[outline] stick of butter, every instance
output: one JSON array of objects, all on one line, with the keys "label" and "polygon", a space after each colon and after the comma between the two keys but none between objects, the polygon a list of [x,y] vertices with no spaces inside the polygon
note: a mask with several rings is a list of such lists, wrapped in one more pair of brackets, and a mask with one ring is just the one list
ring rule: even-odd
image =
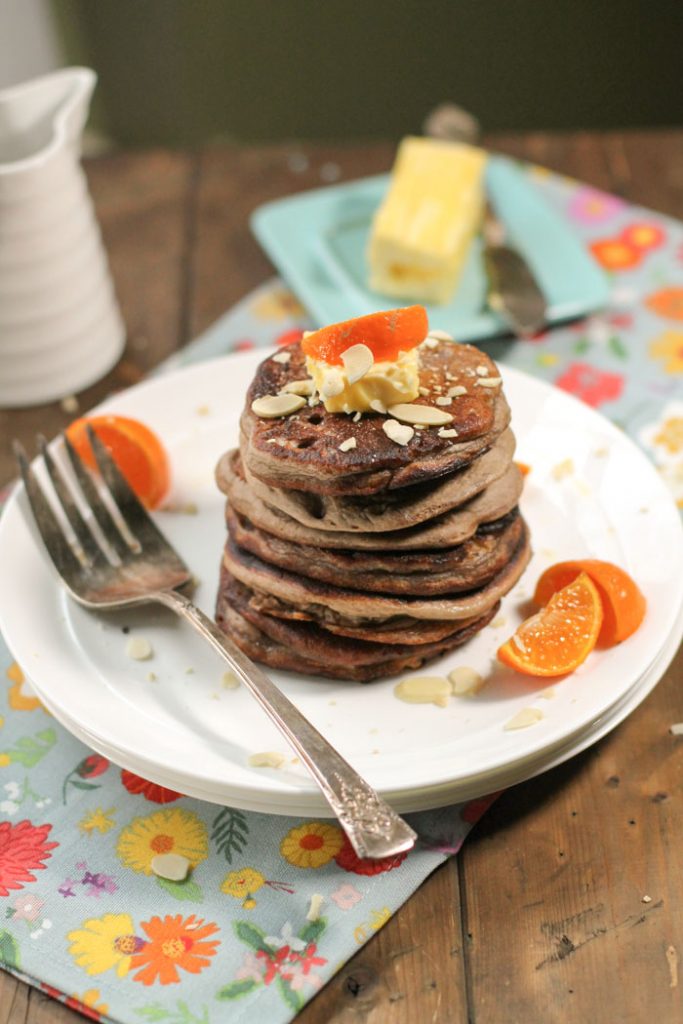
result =
[{"label": "stick of butter", "polygon": [[449,301],[454,293],[472,240],[482,220],[484,205],[484,171],[487,155],[479,148],[427,138],[406,137],[400,145],[385,199],[374,217],[368,251],[370,270],[370,287],[375,291],[389,295],[443,304]]}]

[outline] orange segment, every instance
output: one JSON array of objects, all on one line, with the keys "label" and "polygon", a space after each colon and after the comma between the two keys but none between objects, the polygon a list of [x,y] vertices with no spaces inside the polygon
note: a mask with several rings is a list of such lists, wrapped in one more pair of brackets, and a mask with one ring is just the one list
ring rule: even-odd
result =
[{"label": "orange segment", "polygon": [[364,344],[371,349],[376,361],[394,361],[401,351],[410,350],[424,340],[428,332],[428,321],[426,311],[422,305],[412,306],[374,313],[324,327],[303,339],[302,348],[307,355],[333,365],[341,364],[341,354],[354,344]]},{"label": "orange segment", "polygon": [[497,656],[500,661],[520,672],[535,676],[557,676],[572,672],[585,660],[596,644],[603,618],[602,603],[597,588],[586,573],[581,573],[574,581],[554,594],[545,608],[521,624],[514,635],[499,648]]},{"label": "orange segment", "polygon": [[170,483],[170,470],[168,456],[159,438],[146,426],[138,420],[116,415],[107,415],[79,419],[70,425],[65,433],[86,465],[95,468],[96,464],[87,436],[86,425],[90,425],[104,444],[131,487],[146,506],[152,508],[157,506],[168,490]]},{"label": "orange segment", "polygon": [[602,600],[604,617],[599,641],[607,646],[623,641],[633,634],[643,621],[646,610],[646,599],[632,578],[621,568],[609,562],[593,559],[583,559],[558,563],[545,571],[538,581],[533,599],[536,605],[545,605],[554,593],[571,582],[582,572],[588,574],[596,586]]}]

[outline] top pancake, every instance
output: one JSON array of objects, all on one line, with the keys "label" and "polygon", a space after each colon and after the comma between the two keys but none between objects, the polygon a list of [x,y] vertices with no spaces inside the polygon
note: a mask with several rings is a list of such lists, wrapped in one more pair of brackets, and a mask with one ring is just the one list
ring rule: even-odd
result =
[{"label": "top pancake", "polygon": [[[436,398],[456,386],[466,387],[466,393],[455,398],[444,409],[454,417],[448,428],[457,430],[457,437],[441,438],[437,428],[418,429],[405,447],[390,440],[381,428],[387,417],[376,413],[364,414],[358,423],[344,413],[327,413],[323,404],[306,405],[291,415],[277,419],[261,419],[250,410],[255,398],[277,394],[287,383],[308,378],[304,354],[299,343],[288,346],[289,362],[281,363],[270,357],[261,363],[247,394],[245,409],[241,419],[241,453],[250,474],[271,486],[320,494],[361,496],[403,487],[438,478],[462,468],[492,445],[509,423],[510,412],[500,387],[479,387],[477,368],[485,368],[488,378],[499,377],[496,365],[486,354],[473,346],[442,342],[437,347],[420,347],[420,385],[430,393],[417,398],[413,404],[436,406]],[[341,452],[338,445],[351,437],[356,437],[356,448]]]}]

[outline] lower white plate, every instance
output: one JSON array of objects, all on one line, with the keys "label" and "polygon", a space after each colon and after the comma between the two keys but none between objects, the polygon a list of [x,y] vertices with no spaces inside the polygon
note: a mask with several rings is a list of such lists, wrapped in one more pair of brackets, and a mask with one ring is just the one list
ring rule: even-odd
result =
[{"label": "lower white plate", "polygon": [[[497,772],[459,783],[412,792],[406,797],[391,795],[391,804],[401,813],[417,809],[426,810],[440,807],[446,804],[471,800],[525,781],[564,763],[601,739],[621,723],[643,702],[660,680],[678,651],[683,633],[683,614],[681,614],[665,646],[645,674],[613,708],[577,736],[561,744],[555,749],[530,760],[506,766]],[[64,717],[61,713],[53,711],[62,724],[79,738],[118,765],[143,776],[158,784],[208,802],[223,804],[225,794],[219,789],[194,787],[183,789],[184,778],[169,774],[159,774],[158,766],[119,751],[86,733]],[[265,813],[275,813],[270,805],[257,802],[241,804],[242,809]],[[286,813],[292,815],[307,815],[312,813],[308,802],[299,807],[291,803]],[[315,812],[318,817],[332,817],[327,803],[322,802]]]},{"label": "lower white plate", "polygon": [[[394,679],[364,686],[273,672],[274,679],[368,780],[404,811],[466,798],[465,790],[518,771],[528,774],[565,746],[573,744],[626,699],[662,653],[676,629],[683,596],[683,542],[678,513],[667,490],[644,455],[615,426],[571,397],[521,373],[502,368],[521,460],[531,465],[522,506],[531,528],[535,556],[524,578],[503,604],[504,626],[486,629],[463,650],[445,657],[429,671],[445,672],[459,664],[469,664],[490,679],[475,699],[453,699],[447,709],[402,704],[393,695]],[[20,490],[13,496],[0,523],[0,625],[11,649],[41,697],[69,727],[97,749],[109,748],[114,759],[188,794],[274,813],[325,813],[325,804],[303,769],[292,763],[285,743],[243,688],[231,692],[221,687],[222,663],[189,629],[160,608],[102,617],[87,612],[68,600],[34,537]],[[200,578],[197,603],[212,612],[224,535],[223,500],[212,480],[218,455],[236,442],[238,417],[259,356],[247,353],[196,365],[142,384],[114,397],[102,408],[143,419],[161,435],[171,454],[175,484],[169,501],[178,508],[193,503],[198,514],[160,512],[158,522]],[[497,666],[494,651],[528,611],[528,600],[539,573],[553,561],[586,556],[605,558],[626,567],[648,597],[648,616],[638,633],[618,648],[594,652],[578,672],[554,684],[555,698],[541,699],[543,685]],[[139,663],[126,658],[124,626],[149,638],[156,653],[151,661]],[[545,718],[531,729],[504,732],[504,723],[529,704],[542,709]],[[248,764],[249,754],[267,749],[288,755],[285,769],[255,769]]]}]

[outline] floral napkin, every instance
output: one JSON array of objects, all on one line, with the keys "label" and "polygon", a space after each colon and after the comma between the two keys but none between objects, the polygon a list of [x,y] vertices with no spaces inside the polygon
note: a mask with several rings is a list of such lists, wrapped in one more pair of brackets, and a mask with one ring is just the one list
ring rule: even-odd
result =
[{"label": "floral napkin", "polygon": [[[0,871],[0,898],[5,905],[0,928],[0,958],[6,969],[90,1017],[134,1024],[145,1022],[285,1024],[385,922],[435,868],[458,849],[493,797],[409,817],[421,839],[412,853],[378,862],[358,860],[342,830],[332,821],[269,816],[201,802],[148,782],[91,752],[56,723],[28,689],[22,671],[0,640]],[[613,281],[611,309],[579,323],[542,334],[528,342],[494,341],[483,345],[491,355],[571,392],[615,421],[649,452],[683,508],[683,226],[537,168],[529,168],[540,190],[569,219]],[[161,370],[227,352],[286,344],[309,326],[304,310],[277,278],[253,293]],[[156,877],[150,865],[154,855],[178,852],[194,865],[189,879],[179,884]]]}]

